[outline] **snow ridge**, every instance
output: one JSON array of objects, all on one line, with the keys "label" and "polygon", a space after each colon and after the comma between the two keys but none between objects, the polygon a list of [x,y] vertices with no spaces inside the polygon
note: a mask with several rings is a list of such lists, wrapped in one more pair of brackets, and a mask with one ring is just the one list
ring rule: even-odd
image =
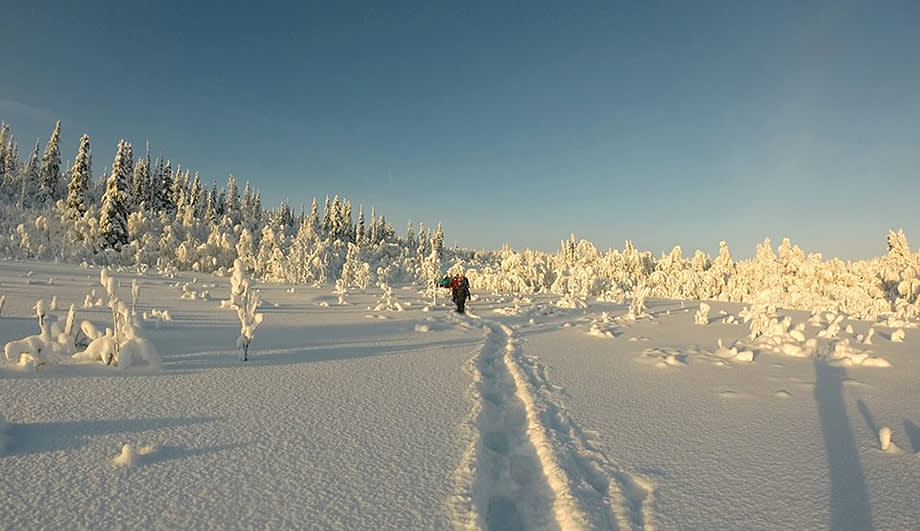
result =
[{"label": "snow ridge", "polygon": [[626,471],[609,459],[599,447],[570,417],[562,399],[562,389],[551,384],[546,376],[545,367],[534,357],[524,355],[518,347],[518,339],[509,327],[502,325],[501,329],[506,337],[505,362],[514,380],[518,396],[526,406],[528,425],[528,436],[536,449],[554,496],[553,509],[557,521],[561,529],[653,529],[651,509],[653,501],[651,483]]}]

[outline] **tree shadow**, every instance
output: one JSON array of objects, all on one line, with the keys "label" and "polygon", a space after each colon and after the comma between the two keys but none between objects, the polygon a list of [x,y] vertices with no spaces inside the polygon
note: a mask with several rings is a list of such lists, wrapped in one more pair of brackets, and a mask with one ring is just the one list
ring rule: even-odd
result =
[{"label": "tree shadow", "polygon": [[139,456],[136,465],[148,465],[173,460],[206,455],[242,447],[246,445],[242,443],[228,444],[198,448],[191,448],[180,446],[167,446],[157,447],[149,454]]},{"label": "tree shadow", "polygon": [[74,450],[86,445],[91,438],[98,435],[120,433],[136,433],[164,428],[208,423],[219,419],[216,417],[178,417],[174,418],[151,418],[29,423],[10,423],[8,427],[8,455],[26,455],[49,452]]},{"label": "tree shadow", "polygon": [[815,360],[816,378],[815,394],[830,473],[831,487],[831,529],[872,529],[872,519],[868,492],[859,456],[858,447],[850,426],[844,398],[842,383],[846,377],[846,371],[841,367],[831,366],[821,360]]},{"label": "tree shadow", "polygon": [[871,433],[877,436],[878,434],[878,427],[874,420],[874,418],[866,405],[860,398],[857,402],[858,408],[864,419]]},{"label": "tree shadow", "polygon": [[910,442],[913,452],[920,452],[920,426],[909,420],[905,420],[904,425],[906,434]]},{"label": "tree shadow", "polygon": [[329,361],[336,361],[383,356],[454,347],[462,347],[476,344],[481,338],[477,336],[464,339],[455,339],[425,343],[371,344],[365,340],[358,341],[286,348],[251,349],[249,360],[243,363],[239,358],[239,350],[230,349],[201,352],[180,356],[164,361],[163,372],[173,374],[181,374],[192,373],[210,369],[269,366],[278,366]]}]

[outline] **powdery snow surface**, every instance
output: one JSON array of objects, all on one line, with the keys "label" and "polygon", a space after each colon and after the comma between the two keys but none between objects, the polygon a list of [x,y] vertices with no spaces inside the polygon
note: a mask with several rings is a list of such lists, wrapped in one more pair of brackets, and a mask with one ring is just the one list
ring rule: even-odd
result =
[{"label": "powdery snow surface", "polygon": [[[643,312],[628,312],[630,303],[587,301],[559,306],[557,297],[477,294],[464,316],[412,288],[394,286],[384,306],[380,287],[346,295],[343,304],[332,290],[253,282],[261,292],[264,321],[255,332],[245,364],[235,348],[240,326],[235,310],[219,308],[231,289],[229,278],[183,273],[172,278],[115,271],[123,300],[137,279],[143,336],[159,351],[163,366],[140,370],[66,361],[25,368],[18,360],[0,361],[0,523],[10,529],[63,528],[614,529],[907,529],[920,527],[920,402],[918,336],[876,323],[776,309],[773,313],[715,301],[700,313],[700,303],[648,299]],[[34,303],[56,297],[57,309],[76,305],[76,319],[91,321],[100,331],[111,325],[111,310],[82,302],[100,297],[98,269],[36,263],[5,262],[0,267],[0,294],[7,297],[0,318],[0,340],[5,344],[37,333]]]}]

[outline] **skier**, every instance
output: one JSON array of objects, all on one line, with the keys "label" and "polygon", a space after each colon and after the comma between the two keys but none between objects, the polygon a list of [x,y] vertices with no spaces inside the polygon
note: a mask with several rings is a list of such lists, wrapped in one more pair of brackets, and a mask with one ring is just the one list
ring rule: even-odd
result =
[{"label": "skier", "polygon": [[463,272],[460,272],[452,278],[450,285],[452,292],[452,298],[457,307],[456,311],[459,313],[464,313],[466,300],[472,296],[469,289],[469,282]]}]

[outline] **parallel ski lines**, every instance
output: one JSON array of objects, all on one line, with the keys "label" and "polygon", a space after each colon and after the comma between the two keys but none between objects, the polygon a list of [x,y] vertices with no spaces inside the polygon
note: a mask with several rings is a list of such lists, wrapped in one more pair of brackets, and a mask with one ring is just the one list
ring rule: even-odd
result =
[{"label": "parallel ski lines", "polygon": [[[652,529],[652,487],[641,478],[627,472],[608,458],[600,448],[571,418],[565,408],[561,390],[548,381],[544,367],[537,359],[522,355],[515,332],[507,326],[484,322],[484,342],[467,366],[474,379],[470,389],[471,411],[462,434],[471,442],[454,476],[455,488],[449,506],[457,527],[463,529]],[[462,326],[471,325],[466,319],[457,319]]]},{"label": "parallel ski lines", "polygon": [[506,361],[528,413],[529,432],[556,494],[554,509],[561,527],[575,529],[653,529],[652,514],[652,486],[642,478],[626,471],[606,456],[597,443],[572,420],[564,404],[561,389],[551,384],[546,377],[545,367],[534,357],[525,356],[518,347],[516,338],[510,328],[502,327],[507,335]]},{"label": "parallel ski lines", "polygon": [[470,438],[470,444],[454,474],[454,494],[448,502],[456,526],[461,529],[554,529],[558,527],[551,510],[553,495],[527,432],[527,415],[523,404],[516,395],[513,380],[504,362],[503,353],[503,337],[493,327],[485,326],[485,342],[470,362],[469,369],[474,377],[470,392],[472,407],[463,433]]}]

